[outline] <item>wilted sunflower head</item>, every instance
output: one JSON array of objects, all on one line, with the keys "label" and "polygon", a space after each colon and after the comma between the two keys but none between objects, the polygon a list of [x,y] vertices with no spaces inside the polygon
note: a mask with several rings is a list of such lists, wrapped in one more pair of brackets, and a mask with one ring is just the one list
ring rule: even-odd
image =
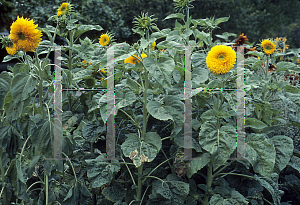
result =
[{"label": "wilted sunflower head", "polygon": [[193,6],[189,4],[195,0],[172,0],[174,1],[173,5],[174,3],[175,10],[180,11],[186,8],[193,8]]},{"label": "wilted sunflower head", "polygon": [[104,33],[106,34],[102,34],[99,39],[99,42],[101,46],[106,46],[113,41],[113,35],[109,33]]},{"label": "wilted sunflower head", "polygon": [[245,36],[243,32],[240,36],[239,34],[238,40],[237,38],[235,46],[236,45],[242,45],[248,43],[249,40],[246,35]]},{"label": "wilted sunflower head", "polygon": [[222,45],[216,45],[218,46],[214,46],[209,52],[206,59],[207,66],[211,72],[212,72],[216,75],[225,74],[229,72],[234,66],[236,59],[236,54],[234,50],[231,47]]},{"label": "wilted sunflower head", "polygon": [[141,13],[141,16],[137,17],[134,18],[133,24],[135,24],[134,28],[137,29],[144,30],[151,29],[151,27],[155,26],[156,28],[156,23],[151,23],[157,19],[158,18],[151,18],[155,15],[148,16],[148,13],[144,14],[146,13]]},{"label": "wilted sunflower head", "polygon": [[288,48],[289,45],[286,44],[286,40],[288,39],[284,38],[280,38],[276,37],[275,42],[274,42],[276,46],[280,52],[285,52]]},{"label": "wilted sunflower head", "polygon": [[68,14],[70,11],[72,7],[71,4],[65,2],[63,3],[62,4],[58,10],[57,15],[58,16],[60,16],[64,14]]},{"label": "wilted sunflower head", "polygon": [[12,24],[9,36],[8,36],[16,46],[17,50],[21,50],[26,52],[31,51],[35,52],[35,48],[37,48],[41,41],[42,33],[41,31],[37,29],[38,24],[34,24],[33,20],[30,21],[29,19],[21,17],[20,19],[19,16],[18,16],[16,21]]},{"label": "wilted sunflower head", "polygon": [[276,49],[276,45],[268,39],[267,39],[263,41],[262,40],[261,46],[266,54],[268,55],[273,54]]}]

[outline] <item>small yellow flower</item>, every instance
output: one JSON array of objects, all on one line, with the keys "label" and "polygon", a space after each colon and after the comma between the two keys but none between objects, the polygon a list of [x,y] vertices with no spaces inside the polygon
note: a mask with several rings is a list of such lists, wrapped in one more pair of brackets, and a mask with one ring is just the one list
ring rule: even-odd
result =
[{"label": "small yellow flower", "polygon": [[60,15],[64,14],[68,12],[69,3],[64,2],[66,3],[62,3],[61,7],[58,9],[57,16],[62,16]]},{"label": "small yellow flower", "polygon": [[222,45],[216,45],[218,46],[214,46],[209,52],[206,59],[207,66],[211,72],[213,72],[215,75],[224,74],[228,73],[234,66],[236,59],[236,54],[234,50],[231,47]]},{"label": "small yellow flower", "polygon": [[105,73],[104,69],[103,67],[100,71],[100,72]]},{"label": "small yellow flower", "polygon": [[99,39],[99,42],[101,46],[105,46],[109,44],[110,40],[109,36],[106,34],[102,34]]},{"label": "small yellow flower", "polygon": [[154,51],[156,44],[155,40],[152,44],[152,50]]},{"label": "small yellow flower", "polygon": [[261,44],[262,48],[263,48],[265,53],[268,55],[273,54],[276,49],[276,45],[268,39],[264,40]]},{"label": "small yellow flower", "polygon": [[8,54],[13,56],[17,53],[17,49],[15,44],[13,44],[13,47],[6,47],[6,50]]},{"label": "small yellow flower", "polygon": [[288,39],[284,38],[281,38],[283,39],[276,37],[275,42],[274,42],[276,46],[280,52],[284,52],[288,49],[289,45],[286,44],[286,40]]},{"label": "small yellow flower", "polygon": [[10,33],[8,37],[9,37],[16,46],[17,50],[21,50],[26,52],[31,51],[35,52],[35,48],[37,48],[41,41],[42,32],[35,28],[39,25],[34,24],[33,20],[29,21],[29,19],[21,17],[20,19],[19,16],[18,16],[16,21],[12,23]]},{"label": "small yellow flower", "polygon": [[[129,56],[131,57],[125,59],[124,61],[125,65],[127,63],[133,64],[136,64],[136,62],[140,63],[139,59],[140,61],[140,58],[138,56],[134,55],[133,56]],[[142,58],[144,58],[148,56],[144,53],[142,53]]]}]

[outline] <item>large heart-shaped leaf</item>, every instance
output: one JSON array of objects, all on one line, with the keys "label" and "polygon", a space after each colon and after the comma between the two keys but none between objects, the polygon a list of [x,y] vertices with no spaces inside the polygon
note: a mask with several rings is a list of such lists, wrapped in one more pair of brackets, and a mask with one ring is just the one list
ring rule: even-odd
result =
[{"label": "large heart-shaped leaf", "polygon": [[199,144],[200,142],[202,148],[209,152],[212,156],[213,160],[213,171],[214,171],[225,163],[233,152],[235,151],[236,147],[236,130],[233,126],[227,125],[223,126],[219,129],[217,129],[216,125],[216,121],[206,121],[205,123],[201,125],[201,130],[199,134]]},{"label": "large heart-shaped leaf", "polygon": [[11,91],[13,98],[14,102],[17,102],[25,100],[27,97],[28,99],[28,94],[30,94],[34,89],[36,87],[37,81],[32,75],[21,72],[22,73],[19,73],[15,76],[14,77],[12,81],[12,87]]},{"label": "large heart-shaped leaf", "polygon": [[163,56],[163,57],[158,58],[158,60],[156,61],[152,58],[148,58],[146,57],[143,61],[145,68],[149,71],[150,75],[160,83],[164,88],[171,89],[171,80],[173,69],[174,71],[175,64],[174,60],[172,58]]},{"label": "large heart-shaped leaf", "polygon": [[251,164],[255,172],[267,177],[270,177],[270,174],[274,172],[273,171],[275,163],[276,153],[275,148],[271,139],[270,139],[264,134],[256,134],[252,133],[246,137],[245,150],[245,157],[250,159],[249,161]]},{"label": "large heart-shaped leaf", "polygon": [[142,140],[135,134],[131,133],[126,135],[128,137],[122,145],[121,148],[125,156],[130,158],[132,160],[136,167],[138,167],[144,162],[149,162],[153,161],[157,154],[160,150],[162,145],[162,142],[160,137],[157,133],[153,132],[149,132],[145,134],[145,138],[144,141],[140,141]]}]

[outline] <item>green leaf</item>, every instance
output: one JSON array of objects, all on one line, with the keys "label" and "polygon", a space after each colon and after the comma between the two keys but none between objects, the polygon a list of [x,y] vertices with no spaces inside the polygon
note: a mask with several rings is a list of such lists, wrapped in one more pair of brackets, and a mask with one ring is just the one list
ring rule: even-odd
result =
[{"label": "green leaf", "polygon": [[125,156],[130,158],[132,160],[136,167],[138,167],[144,162],[149,162],[153,161],[160,150],[162,145],[162,142],[160,137],[157,133],[153,132],[146,132],[144,141],[140,141],[142,140],[135,134],[131,133],[126,135],[128,137],[125,141],[121,146],[121,148]]},{"label": "green leaf", "polygon": [[228,21],[230,17],[221,17],[223,18],[219,18],[215,20],[214,25],[216,26],[221,23],[226,22]]},{"label": "green leaf", "polygon": [[168,19],[175,18],[179,18],[183,20],[184,20],[185,16],[184,14],[180,13],[174,13],[176,14],[171,14],[166,17],[163,21]]},{"label": "green leaf", "polygon": [[124,107],[131,105],[135,102],[137,98],[136,99],[136,95],[132,92],[130,91],[125,93],[118,90],[115,90],[115,102],[116,106],[115,109],[116,109],[115,111],[117,115],[117,110]]},{"label": "green leaf", "polygon": [[[161,181],[157,181],[157,180],[152,183],[152,193],[150,196],[150,200],[151,198],[156,198],[160,197],[168,202],[172,202],[169,204],[183,204],[189,192],[189,184],[181,181],[165,181],[163,184]],[[163,203],[166,204],[168,203]]]},{"label": "green leaf", "polygon": [[37,84],[37,80],[30,75],[22,72],[23,73],[19,73],[15,76],[14,77],[12,81],[12,87],[11,91],[13,98],[14,102],[24,101],[24,100],[28,98],[28,94],[29,94],[33,91]]},{"label": "green leaf", "polygon": [[282,71],[293,71],[300,72],[300,70],[299,65],[298,67],[295,63],[289,62],[280,62],[276,64],[277,70],[276,68],[276,73]]},{"label": "green leaf", "polygon": [[290,137],[279,135],[277,135],[271,138],[271,139],[274,145],[276,153],[276,157],[275,162],[274,171],[278,174],[285,168],[293,155],[294,146],[293,145],[293,141]]},{"label": "green leaf", "polygon": [[256,134],[252,133],[246,137],[245,150],[245,156],[246,158],[250,158],[250,160],[248,160],[251,164],[255,172],[267,177],[270,177],[270,174],[274,172],[273,171],[275,163],[276,153],[272,140],[267,137],[266,134]]},{"label": "green leaf", "polygon": [[202,148],[204,149],[212,155],[213,161],[213,171],[214,171],[224,164],[235,150],[236,148],[236,130],[233,126],[227,125],[223,126],[219,129],[217,129],[216,125],[216,121],[206,121],[205,123],[201,125],[201,130],[199,133],[199,142]]},{"label": "green leaf", "polygon": [[151,76],[157,80],[165,89],[171,89],[171,82],[172,72],[174,71],[175,63],[173,59],[172,58],[163,56],[164,57],[160,57],[156,62],[154,59],[146,57],[143,62],[145,67],[149,72]]},{"label": "green leaf", "polygon": [[160,120],[164,120],[165,121],[170,119],[173,120],[173,118],[170,113],[171,111],[172,113],[172,108],[168,107],[167,107],[163,105],[157,101],[151,101],[147,103],[147,109],[150,114],[155,118]]},{"label": "green leaf", "polygon": [[38,114],[34,116],[30,116],[30,117],[34,124],[35,125],[31,127],[31,133],[32,137],[31,140],[36,149],[40,151],[43,154],[45,154],[50,157],[53,157],[53,132],[54,126],[53,119],[43,119],[41,115],[39,114]]},{"label": "green leaf", "polygon": [[100,140],[101,134],[105,135],[102,133],[106,132],[106,127],[105,125],[101,125],[99,121],[94,122],[90,121],[89,121],[83,126],[82,133],[83,137],[87,139],[88,142],[94,143],[98,141],[99,138]]},{"label": "green leaf", "polygon": [[245,121],[245,127],[250,127],[256,129],[263,129],[267,127],[267,125],[261,121],[254,118],[246,118]]},{"label": "green leaf", "polygon": [[186,173],[188,178],[191,178],[193,174],[197,173],[200,170],[208,164],[210,160],[210,154],[208,153],[202,153],[201,155],[200,153],[199,159],[195,159],[190,162],[189,165],[187,169],[187,173]]},{"label": "green leaf", "polygon": [[93,71],[94,70],[83,69],[85,70],[81,70],[75,73],[73,73],[73,80],[76,81],[86,78],[90,77],[92,75]]},{"label": "green leaf", "polygon": [[182,46],[183,45],[174,41],[164,40],[166,41],[163,41],[157,44],[156,47],[159,49],[176,48],[178,50],[182,50],[186,49]]},{"label": "green leaf", "polygon": [[296,94],[299,93],[299,89],[297,87],[290,85],[285,85],[284,90],[285,88],[285,91]]},{"label": "green leaf", "polygon": [[[281,195],[278,193],[280,193],[278,189],[278,184],[277,180],[275,183],[273,180],[269,179],[263,179],[263,177],[259,177],[256,175],[254,175],[254,178],[271,194],[274,204],[279,205],[280,205]],[[278,174],[274,173],[272,173],[273,177],[275,175],[278,179]]]},{"label": "green leaf", "polygon": [[190,147],[184,145],[184,140],[185,136],[181,134],[179,134],[174,137],[174,142],[181,148],[188,148],[186,149],[192,148],[196,150],[196,152],[202,152],[202,150],[198,142],[193,138],[192,139],[192,146]]},{"label": "green leaf", "polygon": [[292,112],[298,112],[300,111],[299,102],[299,97],[300,95],[298,94],[286,93],[286,96],[285,96],[281,93],[277,93],[278,97],[281,98],[285,105],[287,109],[288,109]]},{"label": "green leaf", "polygon": [[69,190],[69,191],[66,197],[64,198],[63,203],[65,205],[72,205],[77,204],[88,205],[88,199],[92,196],[85,185],[85,184],[78,180]]},{"label": "green leaf", "polygon": [[288,166],[289,166],[296,170],[300,173],[300,158],[298,157],[293,155],[289,163],[288,162]]},{"label": "green leaf", "polygon": [[212,109],[205,111],[201,116],[201,118],[207,120],[215,118],[213,119],[215,119],[218,114],[218,111],[214,109]]},{"label": "green leaf", "polygon": [[108,160],[105,160],[105,158],[104,154],[102,154],[95,159],[93,159],[85,160],[88,165],[87,168],[87,177],[89,178],[92,188],[96,188],[108,183],[110,183],[113,177],[113,173],[117,173],[120,169],[120,165],[118,160],[113,160],[110,164]]},{"label": "green leaf", "polygon": [[16,161],[17,176],[19,180],[23,183],[26,183],[27,182],[26,175],[24,170],[22,170],[22,168],[21,164],[19,160]]},{"label": "green leaf", "polygon": [[74,35],[75,38],[84,33],[91,30],[95,30],[100,31],[104,29],[100,26],[98,25],[80,25],[77,29],[77,30]]},{"label": "green leaf", "polygon": [[126,194],[125,188],[119,183],[117,183],[113,186],[104,188],[102,192],[102,193],[105,197],[107,199],[113,202],[122,201]]}]

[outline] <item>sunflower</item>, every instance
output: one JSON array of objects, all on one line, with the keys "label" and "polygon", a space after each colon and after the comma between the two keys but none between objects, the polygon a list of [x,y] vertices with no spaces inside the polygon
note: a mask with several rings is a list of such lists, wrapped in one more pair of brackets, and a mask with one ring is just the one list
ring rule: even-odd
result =
[{"label": "sunflower", "polygon": [[17,52],[17,48],[15,44],[14,43],[12,47],[6,47],[6,50],[8,54],[14,56]]},{"label": "sunflower", "polygon": [[64,14],[68,12],[69,4],[70,3],[65,3],[67,2],[63,3],[62,3],[61,7],[58,9],[57,16],[62,16],[60,15]]},{"label": "sunflower", "polygon": [[206,59],[207,66],[211,72],[213,72],[215,75],[224,74],[228,73],[233,67],[235,63],[236,59],[236,54],[234,50],[231,47],[222,45],[216,45],[218,46],[214,46],[209,52]]},{"label": "sunflower", "polygon": [[109,44],[110,40],[109,36],[106,34],[102,34],[99,39],[99,42],[101,46],[105,46]]},{"label": "sunflower", "polygon": [[237,40],[236,39],[236,44],[232,45],[234,46],[243,45],[243,44],[247,44],[249,40],[246,35],[245,36],[243,32],[241,35],[240,34]]},{"label": "sunflower", "polygon": [[152,44],[152,50],[154,51],[156,44],[155,40]]},{"label": "sunflower", "polygon": [[164,53],[166,50],[167,49],[164,49],[160,50]]},{"label": "sunflower", "polygon": [[265,53],[268,55],[273,54],[276,49],[276,45],[268,39],[264,40],[261,44],[262,48],[263,48]]},{"label": "sunflower", "polygon": [[[125,59],[124,62],[125,64],[129,63],[132,64],[136,64],[136,62],[140,63],[139,59],[140,61],[140,58],[138,56],[134,55],[133,56],[129,56],[131,57]],[[147,55],[143,53],[142,54],[142,58],[148,57],[147,56]]]},{"label": "sunflower", "polygon": [[39,26],[34,24],[33,20],[29,21],[26,17],[25,20],[23,17],[19,18],[19,16],[18,16],[16,21],[12,24],[10,32],[9,37],[13,42],[16,46],[17,49],[20,50],[27,52],[28,51],[33,51],[34,53],[36,46],[37,48],[41,41],[42,32],[35,27]]},{"label": "sunflower", "polygon": [[104,69],[103,67],[100,71],[100,72],[105,73]]},{"label": "sunflower", "polygon": [[288,39],[284,38],[281,38],[283,39],[276,37],[275,41],[275,45],[277,46],[279,51],[281,52],[285,52],[288,48],[290,46],[286,44],[286,40]]},{"label": "sunflower", "polygon": [[[85,65],[86,63],[87,65],[87,61],[85,60],[83,60],[82,63],[84,65],[80,66],[86,68]],[[91,66],[91,62],[90,62],[88,66]]]}]

